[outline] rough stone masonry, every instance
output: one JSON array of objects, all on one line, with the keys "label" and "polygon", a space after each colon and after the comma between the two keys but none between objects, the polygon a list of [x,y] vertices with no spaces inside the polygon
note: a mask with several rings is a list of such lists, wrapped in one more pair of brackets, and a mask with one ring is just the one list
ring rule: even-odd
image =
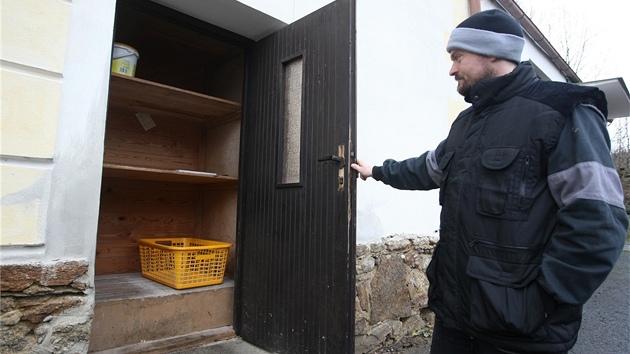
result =
[{"label": "rough stone masonry", "polygon": [[88,349],[93,312],[93,297],[87,295],[94,290],[88,287],[88,261],[59,261],[48,264],[41,263],[4,265],[0,267],[0,352],[7,353],[85,353]]},{"label": "rough stone masonry", "polygon": [[432,333],[433,314],[428,308],[428,281],[426,277],[426,270],[437,242],[437,237],[406,235],[396,235],[384,238],[381,242],[368,245],[357,245],[356,266],[356,301],[355,324],[355,353],[369,353],[407,337],[428,336]]}]

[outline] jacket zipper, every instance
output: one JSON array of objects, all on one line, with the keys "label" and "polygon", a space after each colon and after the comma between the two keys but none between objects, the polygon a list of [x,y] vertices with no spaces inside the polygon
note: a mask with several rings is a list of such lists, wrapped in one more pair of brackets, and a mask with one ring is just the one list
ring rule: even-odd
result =
[{"label": "jacket zipper", "polygon": [[536,252],[539,248],[526,246],[506,245],[497,243],[490,241],[478,239],[475,239],[468,243],[470,247],[473,248],[478,244],[482,244],[496,248],[500,249],[509,250],[518,250],[532,252]]},{"label": "jacket zipper", "polygon": [[530,155],[526,155],[525,158],[525,164],[523,172],[520,186],[519,197],[519,201],[518,206],[519,210],[523,210],[523,206],[525,197],[526,187],[526,179],[530,164]]}]

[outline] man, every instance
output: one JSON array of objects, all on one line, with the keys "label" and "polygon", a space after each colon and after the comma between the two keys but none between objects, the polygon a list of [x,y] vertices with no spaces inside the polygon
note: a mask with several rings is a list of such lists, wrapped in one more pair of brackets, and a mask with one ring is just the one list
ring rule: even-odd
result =
[{"label": "man", "polygon": [[472,106],[459,114],[446,138],[436,149],[403,161],[386,160],[383,165],[373,167],[360,159],[352,166],[364,180],[370,177],[398,189],[415,190],[440,189],[441,219],[440,239],[426,273],[430,281],[429,305],[436,315],[431,353],[565,353],[575,344],[581,321],[582,306],[606,277],[619,257],[626,237],[628,218],[624,209],[622,188],[610,155],[610,143],[606,128],[607,104],[603,93],[595,88],[538,80],[530,62],[519,63],[524,44],[522,28],[514,18],[499,9],[477,13],[464,21],[452,32],[447,48],[453,63],[449,74],[457,80],[457,89]]}]

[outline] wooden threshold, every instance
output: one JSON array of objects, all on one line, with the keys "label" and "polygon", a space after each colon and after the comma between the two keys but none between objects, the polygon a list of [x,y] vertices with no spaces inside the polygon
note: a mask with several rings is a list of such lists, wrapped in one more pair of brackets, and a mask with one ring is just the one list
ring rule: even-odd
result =
[{"label": "wooden threshold", "polygon": [[232,326],[223,326],[225,327],[216,328],[198,332],[157,340],[149,341],[101,351],[93,351],[89,353],[110,354],[153,354],[172,353],[204,346],[216,342],[231,339],[237,337]]}]

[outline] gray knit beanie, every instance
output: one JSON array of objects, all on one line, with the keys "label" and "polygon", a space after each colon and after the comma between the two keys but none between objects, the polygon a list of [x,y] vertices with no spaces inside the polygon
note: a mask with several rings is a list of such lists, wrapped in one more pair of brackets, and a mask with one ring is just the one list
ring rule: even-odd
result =
[{"label": "gray knit beanie", "polygon": [[495,57],[509,60],[518,64],[521,60],[521,56],[524,45],[523,31],[521,26],[515,18],[501,10],[494,9],[477,13],[471,16],[459,24],[452,32],[446,48],[449,53],[454,49],[458,49],[481,55]]}]

